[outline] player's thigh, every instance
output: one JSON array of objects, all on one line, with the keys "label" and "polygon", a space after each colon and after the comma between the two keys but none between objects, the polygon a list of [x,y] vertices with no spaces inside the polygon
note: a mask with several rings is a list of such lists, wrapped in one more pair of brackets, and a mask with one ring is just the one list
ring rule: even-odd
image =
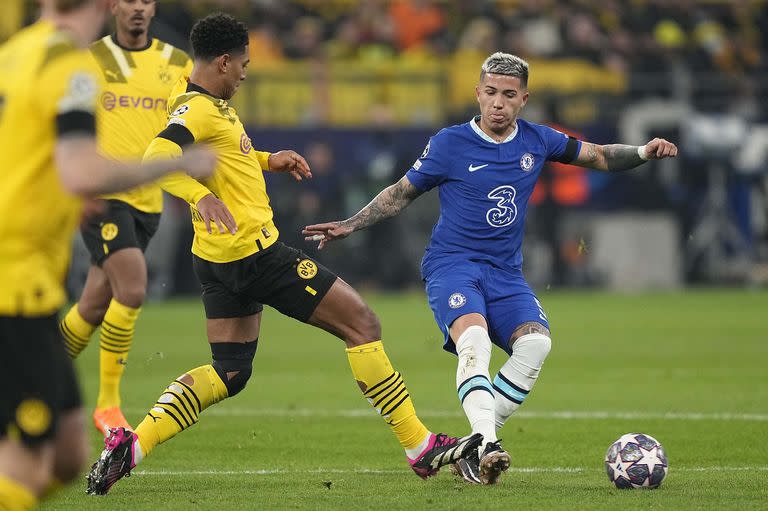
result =
[{"label": "player's thigh", "polygon": [[262,314],[261,312],[240,317],[218,318],[210,318],[206,320],[207,335],[209,342],[213,343],[220,342],[250,342],[255,340],[259,337],[261,318]]},{"label": "player's thigh", "polygon": [[236,261],[228,263],[214,263],[193,255],[193,268],[201,286],[201,296],[207,320],[206,324],[209,342],[251,342],[259,336],[261,312],[264,306],[255,298],[250,296],[239,288],[241,282],[251,277],[252,270],[249,270],[248,261]]},{"label": "player's thigh", "polygon": [[549,331],[549,323],[542,304],[522,276],[507,276],[498,273],[492,280],[492,284],[487,286],[486,293],[488,297],[488,322],[492,341],[511,355],[511,342],[515,333],[522,326],[527,324],[538,330]]},{"label": "player's thigh", "polygon": [[480,322],[480,317],[485,318],[487,313],[485,296],[479,282],[479,272],[472,266],[454,266],[434,275],[429,276],[426,281],[426,290],[430,307],[433,312],[435,320],[443,333],[444,341],[443,348],[452,353],[456,353],[454,340],[451,334],[452,327],[457,320],[468,326]]},{"label": "player's thigh", "polygon": [[102,267],[109,281],[113,295],[119,302],[132,307],[139,307],[142,303],[145,295],[147,284],[147,267],[144,255],[139,247],[126,247],[118,250],[103,261]]},{"label": "player's thigh", "polygon": [[3,390],[0,408],[0,435],[8,435],[19,439],[22,444],[32,448],[51,442],[55,436],[60,415],[81,405],[81,399],[72,362],[66,353],[60,334],[56,315],[35,318],[15,317],[0,317],[0,385]]},{"label": "player's thigh", "polygon": [[323,329],[345,341],[348,346],[353,346],[381,340],[381,326],[377,317],[355,289],[338,277],[324,297],[314,310],[307,322],[312,325]]}]

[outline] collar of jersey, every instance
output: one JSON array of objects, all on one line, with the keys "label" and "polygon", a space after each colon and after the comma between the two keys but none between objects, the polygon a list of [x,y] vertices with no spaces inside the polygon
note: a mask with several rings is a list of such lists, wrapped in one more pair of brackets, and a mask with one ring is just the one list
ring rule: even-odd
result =
[{"label": "collar of jersey", "polygon": [[470,121],[470,125],[473,130],[478,136],[487,141],[494,144],[499,144],[506,143],[514,139],[518,132],[518,126],[516,122],[515,128],[511,134],[503,141],[497,141],[492,138],[485,133],[479,126],[476,121],[480,119],[480,116],[474,116]]},{"label": "collar of jersey", "polygon": [[122,46],[119,42],[117,38],[116,33],[111,33],[110,37],[114,44],[124,51],[135,52],[145,51],[151,47],[153,43],[153,38],[148,36],[147,43],[144,47],[140,48],[129,48]]},{"label": "collar of jersey", "polygon": [[190,81],[189,80],[186,92],[197,92],[209,96],[215,99],[220,100],[222,99],[214,95],[206,89]]}]

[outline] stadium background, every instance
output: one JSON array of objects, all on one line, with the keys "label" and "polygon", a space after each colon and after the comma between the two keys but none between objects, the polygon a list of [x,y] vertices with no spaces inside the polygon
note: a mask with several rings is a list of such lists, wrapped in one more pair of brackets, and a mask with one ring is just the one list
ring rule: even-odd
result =
[{"label": "stadium background", "polygon": [[[258,149],[295,148],[308,158],[316,178],[299,184],[280,176],[266,175],[277,221],[285,241],[312,251],[299,234],[306,223],[345,218],[359,209],[380,189],[398,179],[419,155],[429,136],[445,125],[467,121],[477,110],[473,92],[482,60],[493,51],[504,50],[524,57],[531,63],[531,99],[522,116],[553,125],[597,143],[618,142],[640,144],[657,135],[677,142],[681,157],[652,163],[620,177],[554,164],[545,170],[529,213],[525,247],[525,271],[534,287],[586,286],[619,289],[673,288],[692,283],[763,285],[768,281],[768,228],[766,192],[768,185],[768,9],[765,1],[565,0],[516,1],[338,0],[160,0],[152,33],[188,50],[187,35],[195,19],[218,9],[230,12],[250,25],[250,76],[233,101]],[[418,263],[438,210],[436,194],[428,194],[398,217],[328,248],[320,257],[353,284],[382,289],[419,288]],[[161,229],[150,248],[150,297],[197,292],[188,253],[191,231],[184,203],[169,198]],[[32,1],[12,0],[5,5],[1,35],[34,18]],[[77,294],[86,270],[87,256],[78,242],[69,289]]]},{"label": "stadium background", "polygon": [[[394,441],[353,385],[341,345],[328,335],[267,310],[252,379],[246,391],[206,412],[200,424],[164,445],[103,500],[85,496],[83,483],[72,485],[41,505],[44,510],[97,509],[462,509],[764,509],[768,498],[768,416],[767,277],[766,162],[768,10],[765,1],[488,1],[474,0],[397,2],[335,0],[232,0],[225,2],[159,0],[154,34],[183,48],[193,20],[217,9],[249,21],[253,64],[234,102],[258,149],[295,148],[309,157],[316,179],[301,183],[266,175],[282,237],[311,252],[298,233],[305,223],[340,218],[356,211],[382,187],[396,180],[422,151],[428,136],[446,124],[465,121],[476,111],[473,90],[483,58],[499,49],[520,54],[531,62],[531,100],[523,116],[555,124],[595,142],[645,143],[653,133],[679,143],[681,155],[616,177],[570,167],[547,169],[527,223],[525,270],[552,320],[554,347],[531,398],[500,434],[513,456],[513,466],[498,487],[468,487],[445,473],[425,483],[410,474]],[[418,279],[418,263],[438,210],[435,193],[420,198],[400,216],[330,247],[318,257],[360,287],[382,321],[388,353],[405,376],[421,417],[435,431],[464,432],[467,424],[454,393],[455,358],[440,354],[440,339]],[[189,263],[190,225],[185,205],[169,199],[161,230],[149,249],[152,300],[143,309],[123,386],[123,407],[129,422],[136,424],[170,378],[209,359],[204,316]],[[661,440],[670,456],[670,474],[659,492],[613,491],[601,463],[606,448],[623,433],[640,430]],[[89,414],[98,386],[98,348],[95,340],[76,362]],[[34,18],[31,0],[3,0],[0,39]],[[76,298],[87,265],[88,255],[77,241],[70,288]],[[92,428],[92,458],[104,441]],[[734,289],[699,289],[700,284],[729,285]],[[496,349],[492,368],[504,362]]]}]

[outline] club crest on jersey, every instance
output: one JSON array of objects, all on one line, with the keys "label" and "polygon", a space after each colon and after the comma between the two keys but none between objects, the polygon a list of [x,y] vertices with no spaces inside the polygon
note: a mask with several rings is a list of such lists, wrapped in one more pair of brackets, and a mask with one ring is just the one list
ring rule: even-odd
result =
[{"label": "club crest on jersey", "polygon": [[526,153],[521,157],[520,164],[523,171],[529,171],[533,168],[535,161],[534,157],[531,153]]},{"label": "club crest on jersey", "polygon": [[456,292],[451,295],[448,300],[449,307],[454,308],[452,309],[457,309],[465,305],[467,301],[465,296],[461,293]]},{"label": "club crest on jersey", "polygon": [[252,143],[250,139],[244,131],[241,135],[240,145],[240,149],[243,154],[249,154],[252,148]]},{"label": "club crest on jersey", "polygon": [[172,116],[178,116],[182,115],[188,111],[189,110],[189,106],[185,104],[183,105],[182,105],[174,111],[171,115]]},{"label": "club crest on jersey", "polygon": [[172,79],[172,76],[169,70],[168,66],[160,66],[158,73],[158,79],[164,84],[169,85]]}]

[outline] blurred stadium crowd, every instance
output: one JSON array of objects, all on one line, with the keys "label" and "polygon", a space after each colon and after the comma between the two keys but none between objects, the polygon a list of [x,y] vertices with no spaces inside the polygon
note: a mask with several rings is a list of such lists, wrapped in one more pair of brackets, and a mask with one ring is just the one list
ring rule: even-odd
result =
[{"label": "blurred stadium crowd", "polygon": [[[269,184],[279,226],[287,242],[310,249],[300,237],[299,230],[306,223],[346,217],[405,172],[424,147],[428,137],[444,125],[467,121],[476,112],[474,89],[483,59],[498,49],[520,55],[531,63],[530,101],[522,115],[595,142],[643,143],[649,135],[675,140],[683,152],[677,160],[651,164],[623,176],[609,176],[554,164],[543,174],[528,223],[526,270],[533,283],[559,285],[603,285],[607,279],[590,263],[592,247],[600,236],[599,218],[625,218],[642,232],[647,218],[668,220],[675,237],[668,263],[680,275],[668,284],[698,282],[761,284],[768,280],[768,2],[762,0],[251,0],[159,0],[153,34],[177,46],[188,49],[187,35],[196,18],[223,9],[249,24],[251,61],[250,77],[233,101],[259,149],[295,148],[307,155],[316,178],[301,185],[270,176]],[[406,214],[331,248],[321,257],[352,282],[392,288],[418,284],[418,261],[436,214],[436,197],[424,197]],[[168,235],[155,240],[158,273],[156,294],[184,291],[189,278],[186,247],[189,230],[182,206],[172,201],[165,223]],[[0,24],[0,40],[34,17],[32,0],[6,0],[5,17]],[[654,247],[644,247],[641,256],[654,257]]]}]

